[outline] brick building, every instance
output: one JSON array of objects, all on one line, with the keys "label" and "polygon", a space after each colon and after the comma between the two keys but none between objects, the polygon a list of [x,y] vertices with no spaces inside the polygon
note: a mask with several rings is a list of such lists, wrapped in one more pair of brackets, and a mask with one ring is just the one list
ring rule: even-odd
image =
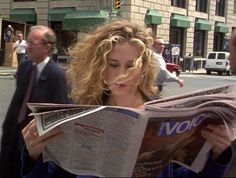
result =
[{"label": "brick building", "polygon": [[28,29],[31,25],[38,24],[47,25],[52,27],[58,36],[58,45],[59,53],[63,53],[63,50],[67,48],[80,33],[86,32],[89,28],[115,17],[130,19],[140,23],[145,23],[152,28],[155,36],[161,36],[170,44],[178,44],[180,47],[180,57],[182,58],[188,54],[193,55],[196,61],[198,60],[203,61],[209,51],[214,51],[224,50],[227,45],[227,40],[231,32],[236,26],[236,15],[235,0],[121,0],[121,7],[116,12],[114,9],[115,0],[0,0],[0,15],[4,18],[9,18],[13,20],[26,22]]}]

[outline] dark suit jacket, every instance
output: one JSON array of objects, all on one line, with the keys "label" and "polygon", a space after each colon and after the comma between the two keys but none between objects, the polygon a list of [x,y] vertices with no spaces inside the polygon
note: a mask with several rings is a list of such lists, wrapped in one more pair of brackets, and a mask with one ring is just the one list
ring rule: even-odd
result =
[{"label": "dark suit jacket", "polygon": [[[3,130],[1,143],[0,166],[0,177],[7,178],[19,178],[20,156],[20,151],[23,145],[22,140],[21,130],[30,120],[30,118],[26,116],[26,118],[23,123],[19,124],[17,122],[17,117],[25,95],[26,93],[29,82],[32,66],[32,61],[28,60],[20,66],[17,72],[17,76],[16,89],[14,94],[3,124]],[[68,94],[68,89],[66,85],[65,70],[58,66],[53,60],[49,60],[49,61],[43,70],[38,80],[37,84],[34,85],[33,92],[32,96],[29,102],[39,102],[62,103],[71,103],[67,96]]]}]

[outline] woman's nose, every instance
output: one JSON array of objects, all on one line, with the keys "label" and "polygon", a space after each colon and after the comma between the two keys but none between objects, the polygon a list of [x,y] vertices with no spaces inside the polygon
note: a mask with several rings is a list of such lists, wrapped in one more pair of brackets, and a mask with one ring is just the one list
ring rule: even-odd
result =
[{"label": "woman's nose", "polygon": [[120,72],[121,75],[127,75],[127,69],[125,67],[121,67]]}]

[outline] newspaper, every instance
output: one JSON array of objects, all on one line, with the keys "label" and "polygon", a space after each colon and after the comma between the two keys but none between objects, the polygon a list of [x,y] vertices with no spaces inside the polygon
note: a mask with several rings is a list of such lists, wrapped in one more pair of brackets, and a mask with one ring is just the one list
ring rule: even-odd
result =
[{"label": "newspaper", "polygon": [[231,139],[235,140],[236,134],[236,96],[231,92],[232,86],[230,85],[220,87],[207,89],[186,94],[157,100],[145,103],[145,109],[141,110],[124,107],[104,106],[68,105],[60,104],[28,103],[29,108],[31,109],[36,120],[39,135],[45,134],[57,126],[61,127],[63,133],[63,137],[48,145],[43,152],[43,161],[53,161],[62,168],[72,173],[79,175],[90,175],[106,177],[150,177],[157,176],[164,167],[170,162],[176,162],[196,172],[201,171],[205,165],[211,145],[202,137],[200,132],[208,123],[219,124],[225,124]]}]

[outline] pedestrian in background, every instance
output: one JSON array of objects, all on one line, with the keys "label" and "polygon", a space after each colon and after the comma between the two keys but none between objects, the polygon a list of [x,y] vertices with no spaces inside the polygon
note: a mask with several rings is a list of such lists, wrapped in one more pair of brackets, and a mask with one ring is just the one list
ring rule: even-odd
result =
[{"label": "pedestrian in background", "polygon": [[[139,109],[143,109],[145,102],[158,95],[158,91],[155,82],[158,66],[153,58],[152,44],[153,40],[151,31],[140,25],[126,21],[115,21],[97,28],[93,33],[89,33],[83,40],[78,42],[70,52],[71,59],[67,74],[68,80],[71,87],[71,95],[75,102],[79,104],[94,105],[108,105],[129,107]],[[22,174],[24,178],[66,178],[93,177],[84,175],[76,175],[64,170],[51,161],[43,162],[42,157],[42,152],[49,143],[64,135],[59,128],[55,128],[49,132],[41,136],[38,135],[35,120],[32,120],[22,131],[26,146],[22,153]],[[155,176],[161,178],[190,178],[213,177],[221,177],[226,169],[232,155],[232,150],[230,147],[230,140],[226,129],[210,124],[207,128],[202,130],[202,135],[212,146],[206,165],[201,172],[195,173],[188,169],[174,163],[169,163],[160,174]],[[115,140],[118,144],[120,140]]]},{"label": "pedestrian in background", "polygon": [[67,96],[68,90],[65,77],[65,70],[56,64],[50,57],[54,49],[56,42],[56,37],[54,33],[50,28],[43,26],[33,26],[30,30],[27,40],[28,47],[27,51],[29,59],[19,66],[19,68],[17,72],[16,89],[11,102],[3,124],[3,129],[1,142],[0,165],[0,177],[5,178],[20,178],[20,160],[21,150],[24,144],[22,137],[21,130],[23,128],[28,124],[31,119],[28,115],[30,111],[26,106],[26,102],[36,102],[59,103],[69,103],[70,101]]},{"label": "pedestrian in background", "polygon": [[157,77],[156,83],[159,89],[159,91],[162,91],[164,86],[165,82],[176,82],[181,86],[179,87],[183,87],[184,83],[184,80],[180,79],[176,76],[169,72],[166,67],[166,63],[162,55],[163,52],[165,47],[165,41],[161,38],[156,38],[154,41],[153,47],[154,53],[153,53],[155,61],[156,61],[160,69],[158,74]]},{"label": "pedestrian in background", "polygon": [[6,29],[5,27],[3,34],[5,43],[12,43],[13,41],[14,35],[14,31],[13,27],[9,24],[8,24]]},{"label": "pedestrian in background", "polygon": [[16,51],[17,56],[18,68],[26,59],[26,54],[27,44],[25,40],[23,38],[23,34],[21,33],[20,32],[17,36],[18,40],[15,43],[13,47],[13,49],[11,53],[10,52],[10,56]]}]

